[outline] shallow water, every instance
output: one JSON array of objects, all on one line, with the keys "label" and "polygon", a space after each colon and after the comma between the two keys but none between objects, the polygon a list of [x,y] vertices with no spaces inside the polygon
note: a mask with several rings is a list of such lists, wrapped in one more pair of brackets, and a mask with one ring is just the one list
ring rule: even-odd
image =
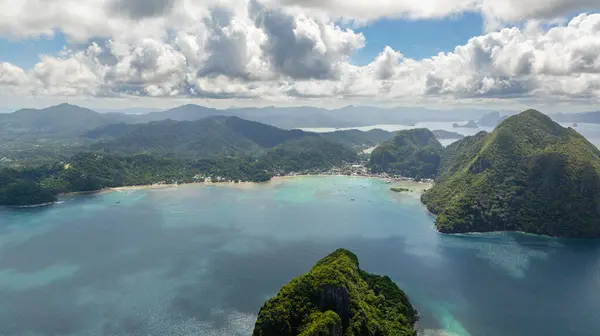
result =
[{"label": "shallow water", "polygon": [[69,198],[62,204],[40,209],[0,210],[0,335],[250,335],[257,312],[264,301],[291,279],[306,272],[317,260],[340,246],[354,251],[367,271],[389,275],[406,291],[422,315],[419,325],[422,335],[597,335],[600,327],[600,246],[598,242],[551,239],[520,234],[501,233],[457,236],[440,235],[433,230],[432,220],[414,194],[403,195],[389,191],[389,185],[377,179],[340,177],[300,177],[252,187],[212,186],[195,185],[166,189],[133,190]]}]

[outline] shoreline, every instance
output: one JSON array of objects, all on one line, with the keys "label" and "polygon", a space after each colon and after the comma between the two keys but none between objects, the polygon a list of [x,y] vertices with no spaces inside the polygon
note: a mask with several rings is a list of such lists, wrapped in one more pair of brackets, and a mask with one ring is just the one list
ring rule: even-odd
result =
[{"label": "shoreline", "polygon": [[52,202],[47,202],[38,204],[28,205],[18,205],[9,206],[11,205],[3,206],[7,208],[20,209],[37,208],[50,206],[58,202],[54,201]]},{"label": "shoreline", "polygon": [[94,194],[105,192],[133,190],[154,189],[176,188],[180,187],[197,185],[212,186],[245,187],[264,185],[278,181],[282,181],[288,179],[307,177],[336,177],[359,178],[377,179],[388,183],[389,184],[404,184],[408,183],[421,186],[425,186],[428,188],[417,190],[419,191],[423,191],[433,186],[433,182],[427,181],[422,181],[418,182],[407,178],[394,178],[375,176],[352,175],[334,174],[299,174],[295,175],[289,175],[273,176],[269,181],[261,182],[251,182],[247,181],[243,182],[197,182],[174,184],[155,184],[131,186],[126,186],[106,188],[96,191],[67,193],[63,196]]},{"label": "shoreline", "polygon": [[[306,177],[340,177],[377,179],[385,182],[390,185],[395,184],[411,184],[425,187],[406,194],[419,194],[433,186],[433,182],[419,182],[405,178],[394,178],[375,176],[332,174],[298,174],[296,175],[291,175],[273,176],[269,181],[261,182],[196,182],[176,184],[166,184],[162,183],[143,185],[113,187],[109,187],[97,190],[61,193],[57,195],[58,198],[63,197],[94,195],[113,192],[121,192],[129,190],[159,189],[176,188],[187,186],[199,185],[206,186],[216,186],[235,187],[248,188],[273,183],[282,182],[287,179]],[[4,207],[19,209],[36,208],[50,206],[56,204],[60,199],[57,201],[39,204],[16,206],[6,206]]]}]

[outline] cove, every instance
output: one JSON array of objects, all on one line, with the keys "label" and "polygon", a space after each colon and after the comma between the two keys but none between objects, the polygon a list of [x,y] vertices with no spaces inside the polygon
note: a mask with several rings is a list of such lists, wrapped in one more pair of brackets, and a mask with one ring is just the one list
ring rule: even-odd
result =
[{"label": "cove", "polygon": [[319,259],[341,246],[356,253],[366,271],[389,276],[408,294],[421,315],[419,325],[420,335],[494,336],[515,335],[597,335],[600,326],[600,244],[596,241],[564,240],[513,233],[442,235],[433,230],[433,220],[415,194],[392,193],[385,182],[377,179],[342,177],[296,177],[259,185],[217,186],[190,185],[175,188],[132,190],[64,198],[62,203],[46,208],[22,209],[0,209],[0,335],[250,335],[260,306],[293,278],[306,272]]}]

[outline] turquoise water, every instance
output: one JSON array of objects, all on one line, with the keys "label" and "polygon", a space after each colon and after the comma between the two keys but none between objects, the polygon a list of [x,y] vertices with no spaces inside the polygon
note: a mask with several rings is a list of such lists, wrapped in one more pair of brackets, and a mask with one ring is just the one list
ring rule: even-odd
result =
[{"label": "turquoise water", "polygon": [[497,336],[520,335],[599,335],[600,320],[600,243],[587,241],[572,241],[502,233],[455,236],[440,235],[434,231],[431,218],[415,196],[392,193],[384,182],[375,179],[336,177],[302,177],[247,188],[196,185],[165,189],[132,190],[69,198],[62,203],[47,208],[16,210],[0,209],[0,335],[250,335],[256,315],[262,303],[292,278],[306,272],[317,260],[339,247],[351,249],[360,257],[362,267],[368,271],[391,276],[409,295],[421,314],[420,335]]}]

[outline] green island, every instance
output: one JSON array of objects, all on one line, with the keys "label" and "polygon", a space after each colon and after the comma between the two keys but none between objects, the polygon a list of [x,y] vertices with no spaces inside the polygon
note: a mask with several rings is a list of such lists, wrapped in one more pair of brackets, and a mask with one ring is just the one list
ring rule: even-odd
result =
[{"label": "green island", "polygon": [[587,238],[600,237],[600,151],[573,129],[562,127],[540,112],[533,110],[528,110],[505,120],[491,133],[481,132],[474,136],[467,137],[449,146],[444,152],[435,185],[422,195],[422,201],[436,217],[435,224],[438,230],[445,233],[504,231],[518,231],[549,236]]},{"label": "green island", "polygon": [[414,326],[418,319],[418,314],[411,304],[407,296],[389,277],[370,274],[360,269],[357,256],[350,251],[339,249],[322,259],[306,274],[294,279],[282,288],[276,296],[266,302],[260,310],[252,336],[365,336],[369,335],[390,336],[416,336]]},{"label": "green island", "polygon": [[478,128],[478,127],[477,123],[474,122],[476,121],[470,120],[465,124],[461,124],[455,123],[451,126],[454,128]]},{"label": "green island", "polygon": [[412,129],[397,132],[394,138],[381,144],[371,154],[369,167],[373,173],[384,173],[420,179],[423,178],[432,178],[436,176],[441,158],[443,147],[430,130],[426,129]]}]

